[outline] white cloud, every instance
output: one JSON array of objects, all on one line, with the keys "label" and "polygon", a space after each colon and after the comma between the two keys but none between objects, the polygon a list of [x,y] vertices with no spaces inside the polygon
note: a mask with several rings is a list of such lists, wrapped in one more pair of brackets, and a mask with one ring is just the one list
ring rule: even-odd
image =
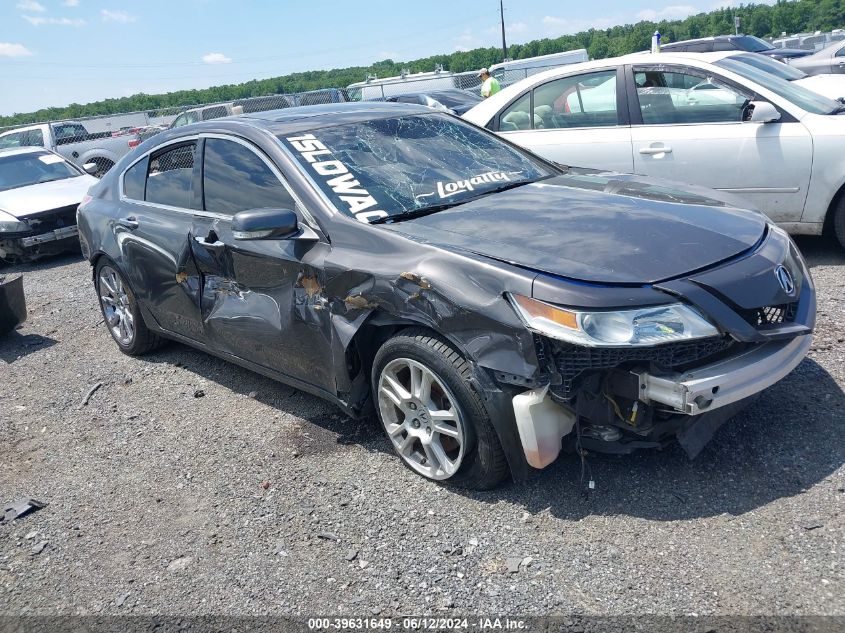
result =
[{"label": "white cloud", "polygon": [[462,34],[455,38],[453,46],[456,51],[467,51],[481,46],[482,45],[475,36],[469,29],[465,29]]},{"label": "white cloud", "polygon": [[17,3],[16,8],[23,11],[32,12],[45,12],[46,8],[38,2],[34,0],[21,0]]},{"label": "white cloud", "polygon": [[204,63],[213,65],[218,64],[228,64],[232,62],[232,59],[222,53],[217,52],[213,52],[202,56],[202,60]]},{"label": "white cloud", "polygon": [[606,29],[619,24],[624,23],[624,19],[618,16],[599,18],[590,20],[582,19],[572,19],[546,15],[541,20],[545,34],[554,37],[566,34],[571,34],[592,29]]},{"label": "white cloud", "polygon": [[0,42],[0,57],[20,57],[33,55],[34,54],[21,44],[15,43]]},{"label": "white cloud", "polygon": [[377,56],[378,60],[385,60],[389,59],[395,61],[399,60],[402,56],[402,53],[395,51],[390,51],[386,50],[378,52]]},{"label": "white cloud", "polygon": [[101,12],[102,20],[107,22],[130,23],[136,21],[136,16],[127,13],[123,11],[114,11],[106,9],[102,9]]},{"label": "white cloud", "polygon": [[75,7],[79,6],[79,4],[80,0],[63,0],[61,5],[68,7]]},{"label": "white cloud", "polygon": [[683,19],[687,17],[702,12],[697,8],[690,5],[670,5],[658,10],[648,9],[639,12],[635,17],[639,20],[655,21],[666,20],[674,20]]},{"label": "white cloud", "polygon": [[39,16],[29,16],[25,15],[21,17],[34,26],[49,25],[80,27],[86,24],[85,20],[78,18],[47,18]]}]

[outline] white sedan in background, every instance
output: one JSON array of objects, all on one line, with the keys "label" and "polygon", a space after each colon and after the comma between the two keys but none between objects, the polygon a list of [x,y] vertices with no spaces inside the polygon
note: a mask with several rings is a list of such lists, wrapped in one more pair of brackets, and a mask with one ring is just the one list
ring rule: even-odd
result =
[{"label": "white sedan in background", "polygon": [[540,73],[508,87],[468,111],[463,118],[494,131],[548,159],[565,164],[666,178],[739,194],[792,234],[817,234],[831,229],[845,247],[845,106],[744,60],[733,59],[737,52],[709,62],[707,54],[639,54],[567,66]]},{"label": "white sedan in background", "polygon": [[0,149],[0,262],[16,262],[33,260],[46,255],[80,249],[75,212],[90,187],[100,181],[91,175],[99,169],[96,163],[88,163],[81,169],[53,151],[40,147],[21,147],[17,148]]}]

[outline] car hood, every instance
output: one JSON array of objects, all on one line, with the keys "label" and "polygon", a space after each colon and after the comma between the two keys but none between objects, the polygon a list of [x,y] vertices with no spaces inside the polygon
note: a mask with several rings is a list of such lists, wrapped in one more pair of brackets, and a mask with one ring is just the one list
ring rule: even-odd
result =
[{"label": "car hood", "polygon": [[384,226],[416,240],[432,243],[451,249],[460,249],[537,271],[588,282],[618,284],[646,284],[681,276],[735,257],[755,246],[765,234],[767,223],[763,214],[734,206],[732,196],[709,190],[642,177],[578,169],[557,177],[483,197],[431,215]]},{"label": "car hood", "polygon": [[90,187],[100,181],[89,175],[82,175],[77,177],[36,184],[0,192],[0,210],[21,219],[37,213],[68,206],[80,203]]},{"label": "car hood", "polygon": [[795,80],[794,83],[806,88],[817,93],[832,99],[837,99],[841,97],[845,97],[845,75],[823,74],[818,74]]}]

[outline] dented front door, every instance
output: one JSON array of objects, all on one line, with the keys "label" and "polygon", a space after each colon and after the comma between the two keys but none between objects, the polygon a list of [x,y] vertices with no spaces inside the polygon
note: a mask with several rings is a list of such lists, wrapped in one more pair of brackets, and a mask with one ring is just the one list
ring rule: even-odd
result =
[{"label": "dented front door", "polygon": [[234,240],[231,229],[231,218],[239,212],[254,208],[294,209],[304,222],[300,206],[283,182],[281,173],[260,149],[243,139],[207,136],[203,143],[203,170],[202,183],[204,211],[217,217],[209,229],[194,234],[191,241],[194,259],[201,274],[200,312],[206,341],[211,348],[333,391],[330,317],[323,291],[323,261],[329,245],[321,241],[286,239]]},{"label": "dented front door", "polygon": [[329,390],[333,387],[329,306],[322,289],[324,284],[322,266],[327,244],[293,240],[233,240],[229,221],[220,220],[214,223],[211,236],[193,240],[194,256],[202,275],[201,314],[207,343],[213,348]]}]

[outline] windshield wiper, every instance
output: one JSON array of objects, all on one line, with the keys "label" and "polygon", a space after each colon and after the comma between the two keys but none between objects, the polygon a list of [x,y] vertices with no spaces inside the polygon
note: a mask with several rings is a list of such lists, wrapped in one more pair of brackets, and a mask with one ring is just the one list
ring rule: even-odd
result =
[{"label": "windshield wiper", "polygon": [[378,218],[369,222],[371,224],[380,224],[398,222],[425,216],[431,214],[468,203],[484,197],[490,194],[502,192],[510,189],[540,181],[555,176],[553,174],[532,181],[509,182],[494,188],[486,190],[477,195],[457,201],[441,203],[413,210],[406,211],[398,214]]},{"label": "windshield wiper", "polygon": [[414,210],[406,211],[398,214],[381,217],[369,222],[371,224],[378,224],[398,222],[410,219],[421,217],[464,204],[467,200],[437,204]]}]

